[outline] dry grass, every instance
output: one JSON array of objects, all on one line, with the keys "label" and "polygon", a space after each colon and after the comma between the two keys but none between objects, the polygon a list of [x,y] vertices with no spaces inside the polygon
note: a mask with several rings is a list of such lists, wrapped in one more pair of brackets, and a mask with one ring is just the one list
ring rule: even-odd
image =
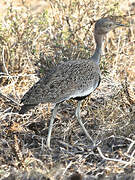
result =
[{"label": "dry grass", "polygon": [[[50,180],[57,179],[73,180],[74,176],[69,176],[76,171],[80,174],[73,174],[78,179],[89,179],[96,178],[109,179],[113,178],[118,179],[123,179],[134,178],[135,168],[135,135],[134,131],[135,127],[135,62],[134,58],[135,50],[135,26],[134,28],[135,17],[134,4],[130,3],[124,11],[122,5],[127,2],[110,0],[106,1],[88,1],[84,0],[70,1],[50,0],[47,5],[48,9],[39,12],[27,6],[29,2],[22,1],[23,5],[8,4],[5,18],[1,20],[0,25],[0,92],[11,98],[8,98],[0,95],[0,172],[0,178],[3,179],[9,175],[8,179],[46,179]],[[72,101],[64,102],[60,107],[54,126],[52,137],[52,151],[48,150],[45,145],[49,121],[51,114],[47,105],[40,105],[28,114],[22,116],[17,114],[18,105],[14,101],[19,101],[24,93],[50,68],[61,61],[89,58],[92,54],[94,50],[93,27],[95,21],[101,17],[110,15],[118,16],[119,20],[128,25],[130,27],[118,29],[108,34],[104,46],[104,53],[101,60],[102,82],[97,90],[83,103],[82,112],[82,119],[91,136],[99,145],[97,149],[91,151],[91,146],[81,129],[75,117],[75,110],[76,102]]]}]

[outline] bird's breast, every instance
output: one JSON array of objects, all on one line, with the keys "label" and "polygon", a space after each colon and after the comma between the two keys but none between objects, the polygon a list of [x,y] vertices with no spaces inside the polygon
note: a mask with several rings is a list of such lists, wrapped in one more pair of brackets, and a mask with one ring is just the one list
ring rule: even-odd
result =
[{"label": "bird's breast", "polygon": [[80,90],[77,90],[73,95],[72,94],[70,98],[82,97],[87,96],[93,92],[96,88],[96,86],[92,86],[90,87],[84,88]]}]

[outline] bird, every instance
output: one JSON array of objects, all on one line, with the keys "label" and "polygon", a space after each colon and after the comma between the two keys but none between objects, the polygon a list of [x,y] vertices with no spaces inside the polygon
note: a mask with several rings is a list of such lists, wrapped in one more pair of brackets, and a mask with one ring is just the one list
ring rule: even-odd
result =
[{"label": "bird", "polygon": [[88,139],[94,144],[93,140],[86,129],[83,123],[80,115],[80,111],[81,105],[83,100],[88,96],[99,86],[101,79],[101,74],[99,64],[100,66],[100,60],[102,52],[102,46],[104,39],[105,35],[112,30],[116,28],[122,26],[126,26],[116,21],[116,17],[111,17],[103,17],[96,21],[94,29],[94,37],[96,45],[95,50],[93,54],[90,58],[86,59],[74,60],[70,60],[65,62],[61,62],[52,68],[41,78],[25,93],[21,100],[21,108],[18,114],[23,114],[36,106],[41,103],[53,103],[54,107],[50,121],[50,124],[48,130],[48,134],[46,144],[47,147],[50,148],[51,135],[53,126],[54,119],[56,118],[57,111],[60,103],[67,100],[72,99],[77,100],[77,106],[75,114],[79,123]]}]

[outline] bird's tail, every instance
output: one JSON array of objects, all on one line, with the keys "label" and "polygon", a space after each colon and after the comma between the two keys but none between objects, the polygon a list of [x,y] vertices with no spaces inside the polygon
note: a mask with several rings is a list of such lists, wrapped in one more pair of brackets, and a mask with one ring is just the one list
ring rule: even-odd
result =
[{"label": "bird's tail", "polygon": [[21,111],[20,109],[19,114],[24,114],[28,111],[36,106],[37,104],[36,105],[30,104],[26,105],[21,106]]}]

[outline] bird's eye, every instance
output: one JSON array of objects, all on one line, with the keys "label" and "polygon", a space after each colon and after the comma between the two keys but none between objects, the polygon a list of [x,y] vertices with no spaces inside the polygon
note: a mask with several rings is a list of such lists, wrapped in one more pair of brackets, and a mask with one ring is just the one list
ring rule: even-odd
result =
[{"label": "bird's eye", "polygon": [[112,23],[110,23],[109,25],[108,23],[108,28],[111,27],[112,27]]}]

